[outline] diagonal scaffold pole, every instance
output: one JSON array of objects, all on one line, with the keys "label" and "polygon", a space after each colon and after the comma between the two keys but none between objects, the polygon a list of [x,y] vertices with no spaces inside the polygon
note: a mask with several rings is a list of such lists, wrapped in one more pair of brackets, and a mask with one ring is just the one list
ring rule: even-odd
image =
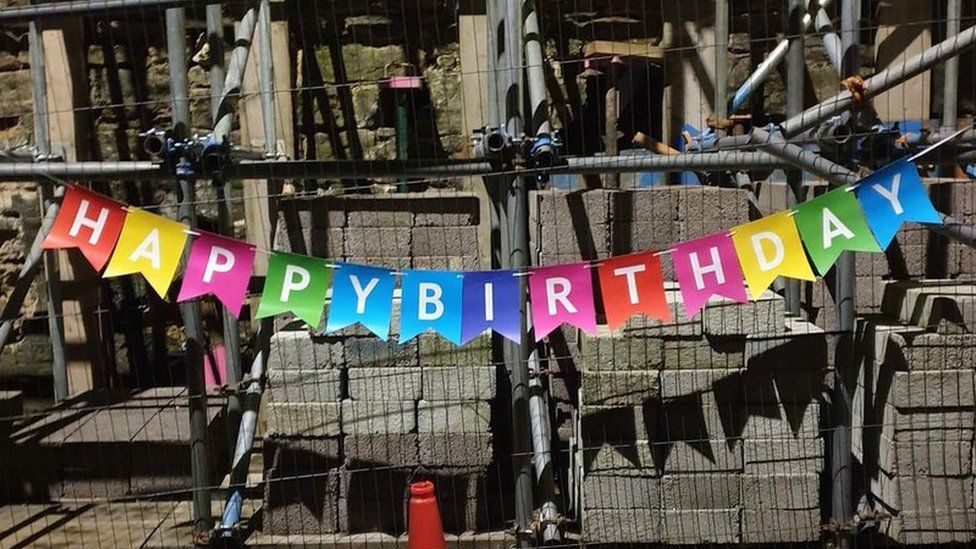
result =
[{"label": "diagonal scaffold pole", "polygon": [[[235,537],[241,519],[245,489],[263,390],[263,378],[270,337],[274,327],[273,320],[269,318],[260,321],[258,330],[254,337],[255,356],[252,362],[249,377],[250,381],[244,394],[242,413],[231,465],[228,494],[220,522],[217,528],[217,535],[223,539],[231,539]],[[269,158],[277,157],[276,125],[274,115],[274,81],[272,63],[270,0],[260,0],[256,15],[257,30],[260,40],[258,55],[260,97],[264,127],[265,155]],[[222,111],[224,99],[231,90],[239,91],[255,29],[253,22],[242,20],[235,35],[235,47],[231,63],[228,69],[220,104],[215,111],[218,126],[226,124],[231,115]],[[253,8],[246,13],[245,18],[256,16]],[[272,199],[269,195],[267,199],[270,207]],[[246,42],[240,39],[247,35]],[[237,392],[240,387],[232,387]]]}]

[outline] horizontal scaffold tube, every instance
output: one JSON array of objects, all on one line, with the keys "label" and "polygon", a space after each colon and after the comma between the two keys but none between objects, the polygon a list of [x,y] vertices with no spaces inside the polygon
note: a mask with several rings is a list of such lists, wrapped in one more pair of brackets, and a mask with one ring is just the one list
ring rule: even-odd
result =
[{"label": "horizontal scaffold tube", "polygon": [[[866,80],[865,101],[902,83],[976,44],[976,27],[971,27],[956,35],[952,36],[904,62],[898,62]],[[853,96],[849,91],[845,91],[800,113],[786,120],[782,126],[782,132],[787,137],[794,136],[843,112],[853,106]]]},{"label": "horizontal scaffold tube", "polygon": [[[243,160],[228,167],[226,175],[228,179],[282,179],[305,178],[339,179],[426,178],[493,175],[494,169],[488,162],[474,161],[435,161],[419,160],[358,160],[336,161],[300,160],[279,161],[271,160]],[[686,153],[673,155],[627,156],[569,158],[564,163],[548,169],[552,173],[578,174],[656,172],[695,170],[742,170],[784,167],[788,164],[767,153],[742,151],[720,151],[703,153]],[[68,181],[101,181],[117,179],[138,180],[156,180],[173,177],[162,164],[144,161],[124,161],[120,162],[86,162],[42,163],[24,162],[0,163],[0,181],[31,181],[43,178]]]},{"label": "horizontal scaffold tube", "polygon": [[164,8],[216,3],[216,0],[74,0],[30,5],[0,8],[0,22],[17,21],[23,21],[51,16],[59,16],[76,14],[95,15],[101,15],[110,11],[120,11],[153,8]]}]

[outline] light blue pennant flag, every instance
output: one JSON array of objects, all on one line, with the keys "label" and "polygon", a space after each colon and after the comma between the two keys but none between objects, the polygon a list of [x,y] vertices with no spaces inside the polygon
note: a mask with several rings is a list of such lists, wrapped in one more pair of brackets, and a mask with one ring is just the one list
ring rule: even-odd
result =
[{"label": "light blue pennant flag", "polygon": [[383,340],[388,339],[392,310],[392,304],[395,282],[393,273],[390,269],[343,263],[337,263],[333,277],[332,299],[325,331],[329,333],[359,323]]},{"label": "light blue pennant flag", "polygon": [[463,275],[459,272],[415,270],[403,271],[401,279],[402,296],[400,336],[400,343],[405,342],[427,330],[432,330],[456,345],[461,345],[461,331]]},{"label": "light blue pennant flag", "polygon": [[910,221],[941,225],[942,219],[931,202],[915,165],[908,159],[902,159],[874,172],[860,181],[855,191],[869,226],[881,248],[886,249],[893,239],[903,223]]}]

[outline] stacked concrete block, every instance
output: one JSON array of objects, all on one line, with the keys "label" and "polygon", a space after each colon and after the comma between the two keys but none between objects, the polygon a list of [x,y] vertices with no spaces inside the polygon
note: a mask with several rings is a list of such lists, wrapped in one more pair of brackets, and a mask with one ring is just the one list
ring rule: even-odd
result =
[{"label": "stacked concrete block", "polygon": [[[976,337],[969,334],[943,334],[931,332],[906,331],[875,340],[875,356],[884,357],[873,371],[879,379],[865,414],[864,423],[878,425],[867,437],[865,454],[872,472],[872,495],[880,509],[895,516],[882,524],[881,532],[899,542],[907,544],[943,543],[973,543],[976,530],[976,494],[974,490],[974,440],[976,429]],[[923,290],[915,304],[915,312],[927,310]]]},{"label": "stacked concrete block", "polygon": [[362,264],[391,267],[397,269],[476,270],[482,267],[480,248],[480,201],[472,194],[451,192],[449,199],[437,194],[411,193],[393,195],[335,196],[281,200],[276,249]]},{"label": "stacked concrete block", "polygon": [[751,335],[747,338],[745,351],[744,400],[741,422],[743,455],[741,537],[743,543],[811,543],[819,540],[821,535],[821,479],[826,467],[826,447],[821,432],[820,395],[824,389],[827,364],[827,341],[824,332],[813,324],[792,319],[786,322],[786,331]]},{"label": "stacked concrete block", "polygon": [[269,348],[267,381],[266,433],[264,441],[264,532],[279,534],[330,533],[338,531],[338,505],[341,421],[341,403],[344,393],[343,365],[343,347],[334,341],[315,336],[305,329],[290,331],[280,331],[272,336]]},{"label": "stacked concrete block", "polygon": [[333,343],[316,338],[305,329],[287,332],[279,332],[272,336],[269,348],[266,419],[268,435],[286,437],[337,437],[340,433],[340,403],[342,396],[342,349]]},{"label": "stacked concrete block", "polygon": [[[821,525],[819,486],[825,458],[817,397],[822,393],[827,365],[826,334],[811,324],[786,318],[781,298],[767,291],[760,300],[743,305],[714,298],[697,318],[685,319],[679,293],[669,287],[665,292],[674,309],[671,323],[642,318],[631,319],[615,336],[601,329],[595,337],[581,333],[577,362],[581,369],[580,390],[583,527],[584,540],[606,540],[675,545],[811,542],[819,539]],[[626,525],[639,514],[648,526],[640,530]],[[657,493],[658,499],[641,497],[646,493]]]},{"label": "stacked concrete block", "polygon": [[[747,192],[743,190],[708,187],[680,188],[672,187],[657,187],[630,191],[613,192],[610,200],[611,232],[611,248],[614,255],[633,252],[665,250],[676,243],[708,235],[748,221],[748,207]],[[664,274],[666,279],[673,280],[673,271],[670,262],[664,262]]]},{"label": "stacked concrete block", "polygon": [[594,190],[580,192],[540,191],[533,193],[530,226],[535,247],[539,252],[539,265],[549,265],[599,259],[611,255],[611,201],[612,191]]}]

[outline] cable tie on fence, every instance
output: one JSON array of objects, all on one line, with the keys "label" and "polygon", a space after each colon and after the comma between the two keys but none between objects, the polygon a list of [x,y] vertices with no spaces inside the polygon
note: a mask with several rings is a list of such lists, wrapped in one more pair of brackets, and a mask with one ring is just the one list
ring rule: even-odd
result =
[{"label": "cable tie on fence", "polygon": [[655,252],[651,255],[658,257],[664,255],[668,255],[674,252],[676,248],[671,248],[667,249]]}]

